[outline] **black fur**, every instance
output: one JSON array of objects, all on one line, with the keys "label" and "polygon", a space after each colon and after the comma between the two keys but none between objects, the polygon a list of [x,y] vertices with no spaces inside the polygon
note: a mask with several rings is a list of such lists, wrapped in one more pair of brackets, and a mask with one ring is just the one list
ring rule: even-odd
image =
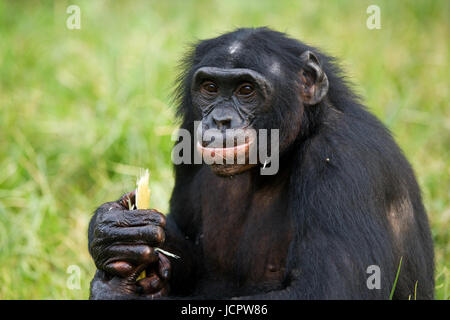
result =
[{"label": "black fur", "polygon": [[[196,258],[201,269],[197,270],[193,294],[202,294],[208,297],[225,297],[251,295],[256,298],[307,299],[387,299],[393,284],[401,256],[403,260],[394,298],[407,299],[413,292],[417,281],[417,298],[433,298],[434,286],[433,244],[420,192],[411,167],[385,127],[361,105],[359,99],[349,88],[334,60],[314,48],[266,28],[253,29],[240,29],[213,39],[200,42],[186,59],[183,66],[186,71],[180,78],[177,96],[180,100],[178,114],[182,121],[182,127],[192,132],[194,120],[200,120],[200,116],[192,106],[189,88],[193,71],[203,66],[250,68],[270,78],[277,85],[270,113],[258,115],[255,128],[280,128],[281,151],[280,172],[275,176],[259,176],[259,170],[255,169],[233,178],[219,178],[211,174],[208,166],[192,165],[176,165],[176,182],[171,201],[171,212],[168,218],[174,220],[182,232],[201,250],[206,240],[200,236],[206,227],[216,229],[215,237],[220,237],[223,225],[205,226],[204,220],[214,224],[212,217],[228,221],[211,210],[211,203],[220,203],[224,208],[220,215],[237,215],[227,210],[228,206],[234,208],[228,195],[236,187],[243,193],[234,201],[242,201],[234,237],[222,239],[223,248],[215,249],[228,251],[226,246],[234,246],[229,258],[233,262],[225,271],[214,265],[216,259],[201,254]],[[299,57],[306,49],[316,53],[329,80],[330,86],[326,99],[314,106],[303,107],[298,100],[298,72],[303,66]],[[274,251],[287,251],[286,269],[282,282],[274,284],[261,282],[247,285],[246,278],[252,273],[253,261]],[[271,191],[274,184],[281,184],[282,200],[262,214],[264,223],[248,215],[257,192]],[[281,217],[288,216],[292,230],[292,238],[287,249],[275,240],[268,246],[255,246],[259,239],[250,237],[254,228],[256,234],[270,233],[280,229],[276,223],[286,223]],[[366,285],[368,265],[378,265],[381,270],[381,289],[369,290]],[[278,76],[267,71],[272,57],[280,62],[281,71]],[[236,40],[242,44],[239,53],[230,58],[226,51]],[[298,128],[294,119],[302,119]]]},{"label": "black fur", "polygon": [[[175,166],[175,183],[165,230],[164,249],[180,255],[182,259],[172,259],[171,297],[283,299],[388,299],[401,259],[402,263],[394,298],[405,299],[416,292],[418,299],[432,299],[434,292],[434,259],[432,239],[420,192],[411,167],[385,127],[361,105],[358,97],[350,90],[334,60],[314,48],[267,28],[240,29],[213,39],[201,41],[185,59],[176,96],[181,127],[190,131],[193,137],[193,122],[201,119],[201,112],[193,106],[190,91],[193,73],[200,67],[247,68],[259,72],[273,83],[270,107],[256,110],[253,128],[280,129],[280,168],[276,175],[262,176],[257,166],[235,176],[219,177],[206,165],[183,164]],[[307,50],[312,51],[318,58],[329,81],[329,89],[325,98],[315,105],[304,105],[300,96],[300,72],[305,67],[300,56]],[[132,292],[133,282],[125,283],[124,289],[114,289],[106,284],[109,278],[104,276],[94,278],[91,290],[92,298],[142,298]],[[95,245],[97,232],[108,247],[108,225],[103,226],[99,211],[92,219],[89,234],[90,246],[110,259],[111,253]],[[369,290],[367,286],[367,267],[378,265],[381,271],[381,288]],[[146,228],[148,234],[154,234],[158,225]],[[103,268],[100,257],[93,255],[97,265]],[[123,213],[114,211],[120,221]],[[230,48],[237,45],[237,49],[230,55]]]}]

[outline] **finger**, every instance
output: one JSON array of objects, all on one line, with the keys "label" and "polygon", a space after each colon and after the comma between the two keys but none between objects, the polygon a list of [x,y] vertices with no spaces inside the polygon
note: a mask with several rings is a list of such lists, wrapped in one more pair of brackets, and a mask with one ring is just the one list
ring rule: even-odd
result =
[{"label": "finger", "polygon": [[131,275],[135,267],[132,265],[124,261],[116,261],[106,265],[104,268],[104,271],[109,274],[115,276],[122,278],[125,278]]},{"label": "finger", "polygon": [[107,228],[109,229],[104,231],[107,232],[107,237],[102,238],[110,243],[125,243],[146,244],[152,247],[156,247],[161,245],[165,240],[165,233],[162,228],[157,226],[149,225],[150,226],[145,226],[122,228]]},{"label": "finger", "polygon": [[159,261],[158,264],[158,274],[163,278],[161,279],[167,280],[170,278],[171,266],[170,260],[163,254],[160,252],[158,252]]},{"label": "finger", "polygon": [[118,221],[124,224],[131,223],[139,225],[154,224],[164,228],[166,225],[166,219],[164,215],[158,211],[153,209],[139,209],[137,210],[127,210],[122,213],[119,217]]},{"label": "finger", "polygon": [[115,245],[108,248],[105,253],[109,258],[106,262],[107,264],[118,261],[123,261],[134,266],[137,266],[143,264],[150,264],[160,259],[154,250],[154,249],[146,245]]},{"label": "finger", "polygon": [[111,210],[107,211],[100,219],[99,222],[107,225],[119,227],[131,227],[135,226],[156,225],[165,228],[166,224],[166,220],[165,216],[161,213],[155,210],[150,209],[142,210],[124,210],[120,207],[119,209],[114,206],[111,206]]},{"label": "finger", "polygon": [[169,291],[169,287],[170,286],[166,285],[159,291],[153,294],[147,295],[146,296],[147,298],[152,299],[156,299],[164,297],[168,295]]},{"label": "finger", "polygon": [[159,277],[155,274],[153,273],[152,275],[142,279],[137,282],[137,286],[141,287],[140,289],[140,293],[143,294],[152,294],[157,292],[163,287],[163,283]]},{"label": "finger", "polygon": [[103,204],[95,211],[103,213],[105,212],[109,212],[113,210],[123,210],[122,206],[117,202],[107,202]]}]

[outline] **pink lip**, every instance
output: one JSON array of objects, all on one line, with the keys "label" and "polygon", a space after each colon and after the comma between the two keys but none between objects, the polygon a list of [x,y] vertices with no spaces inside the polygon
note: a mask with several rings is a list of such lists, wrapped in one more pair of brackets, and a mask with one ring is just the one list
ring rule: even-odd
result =
[{"label": "pink lip", "polygon": [[200,142],[197,142],[197,149],[199,153],[205,156],[215,158],[213,157],[218,156],[224,159],[232,157],[236,157],[237,155],[244,154],[248,153],[248,151],[254,140],[250,140],[249,142],[239,145],[233,147],[223,148],[217,148],[203,147]]}]

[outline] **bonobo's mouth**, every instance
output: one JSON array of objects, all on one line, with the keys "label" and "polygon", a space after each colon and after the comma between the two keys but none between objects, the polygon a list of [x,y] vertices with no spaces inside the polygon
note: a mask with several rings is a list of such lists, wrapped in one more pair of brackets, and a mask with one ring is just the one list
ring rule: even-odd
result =
[{"label": "bonobo's mouth", "polygon": [[250,148],[254,141],[254,139],[250,139],[246,136],[246,141],[242,144],[237,145],[230,147],[209,147],[207,143],[203,142],[202,143],[198,142],[197,145],[197,150],[204,156],[214,158],[218,157],[225,160],[230,159],[237,160],[239,156],[245,156],[247,159]]},{"label": "bonobo's mouth", "polygon": [[231,130],[223,135],[219,135],[215,134],[209,142],[204,140],[205,135],[199,135],[202,139],[197,142],[197,150],[202,156],[205,163],[211,166],[212,170],[219,175],[232,175],[240,173],[257,164],[249,163],[250,155],[252,151],[256,141],[256,136],[253,131],[240,129],[237,134]]}]

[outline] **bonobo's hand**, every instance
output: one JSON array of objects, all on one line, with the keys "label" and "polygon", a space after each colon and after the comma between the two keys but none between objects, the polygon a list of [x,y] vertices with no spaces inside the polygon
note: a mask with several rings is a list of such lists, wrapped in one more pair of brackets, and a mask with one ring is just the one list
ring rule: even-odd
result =
[{"label": "bonobo's hand", "polygon": [[[91,283],[90,299],[99,300],[124,299],[155,299],[167,296],[169,288],[168,281],[170,273],[170,264],[165,256],[160,253],[157,253],[160,259],[156,267],[149,268],[145,268],[145,264],[129,269],[125,262],[117,262],[115,267],[119,268],[124,267],[121,271],[121,276],[114,276],[101,270],[97,271]],[[147,275],[145,278],[136,281],[137,277],[146,269]],[[129,272],[124,271],[128,269]]]},{"label": "bonobo's hand", "polygon": [[[164,256],[153,249],[162,245],[165,239],[165,217],[155,210],[128,210],[128,199],[134,204],[134,192],[124,195],[124,196],[116,202],[105,203],[97,209],[95,218],[91,222],[90,229],[89,250],[98,269],[91,285],[91,298],[96,299],[121,298],[138,298],[138,295],[143,295],[149,298],[156,298],[167,294],[168,288],[167,281],[170,275],[170,261]],[[136,282],[137,278],[143,270],[147,270],[147,277]]]}]

